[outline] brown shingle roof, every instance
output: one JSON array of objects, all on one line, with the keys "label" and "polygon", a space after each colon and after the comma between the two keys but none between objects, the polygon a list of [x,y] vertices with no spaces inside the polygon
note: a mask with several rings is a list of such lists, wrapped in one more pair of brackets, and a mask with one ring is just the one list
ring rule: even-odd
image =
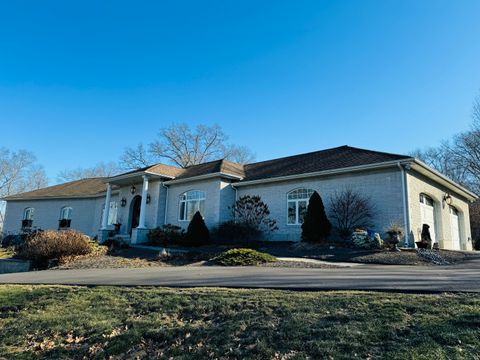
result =
[{"label": "brown shingle roof", "polygon": [[149,172],[173,178],[177,176],[182,173],[184,169],[177,167],[169,165],[158,163],[160,164],[151,165],[141,168],[126,172],[127,173],[122,173],[112,177],[113,178],[120,177],[125,175],[138,173]]},{"label": "brown shingle roof", "polygon": [[366,165],[410,158],[409,156],[374,151],[345,146],[334,148],[276,159],[244,165],[246,175],[243,181],[257,180],[285,176],[301,174]]},{"label": "brown shingle roof", "polygon": [[244,175],[243,166],[240,164],[234,163],[224,159],[222,159],[191,166],[184,168],[181,174],[174,179],[184,179],[204,175],[216,173],[222,173],[239,177],[243,179]]},{"label": "brown shingle roof", "polygon": [[95,197],[105,192],[106,192],[106,185],[103,178],[89,178],[52,186],[50,186],[45,188],[9,196],[3,199],[8,201],[15,200],[49,199],[50,198],[82,198]]},{"label": "brown shingle roof", "polygon": [[[408,156],[374,151],[345,146],[260,162],[244,165],[234,163],[224,159],[191,166],[184,169],[163,164],[159,164],[132,171],[126,174],[141,172],[145,171],[178,179],[186,179],[208,174],[221,173],[232,175],[241,178],[240,182],[245,181],[268,179],[285,176],[303,174],[366,165],[411,158]],[[90,178],[48,187],[43,189],[7,197],[5,200],[16,200],[79,197],[94,197],[106,191],[105,178]]]}]

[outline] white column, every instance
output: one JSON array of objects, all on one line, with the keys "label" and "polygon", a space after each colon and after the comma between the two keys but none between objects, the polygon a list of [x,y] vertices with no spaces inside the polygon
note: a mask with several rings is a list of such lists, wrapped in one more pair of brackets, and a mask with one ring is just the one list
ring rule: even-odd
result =
[{"label": "white column", "polygon": [[143,179],[142,195],[141,202],[139,224],[138,228],[143,229],[145,229],[145,217],[147,201],[148,189],[149,184],[148,177],[144,174]]},{"label": "white column", "polygon": [[107,190],[105,203],[105,207],[103,212],[102,225],[101,229],[105,231],[108,227],[108,222],[110,206],[111,198],[111,184],[109,183],[107,183]]}]

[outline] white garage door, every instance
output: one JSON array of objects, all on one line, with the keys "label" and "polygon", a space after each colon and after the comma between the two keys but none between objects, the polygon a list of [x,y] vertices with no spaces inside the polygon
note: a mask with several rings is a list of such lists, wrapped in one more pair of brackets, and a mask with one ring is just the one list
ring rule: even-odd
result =
[{"label": "white garage door", "polygon": [[452,249],[455,250],[460,250],[461,248],[460,241],[459,222],[459,218],[457,209],[451,206],[449,207],[450,215],[451,239],[452,243]]},{"label": "white garage door", "polygon": [[432,243],[433,245],[436,241],[435,226],[435,220],[434,203],[432,199],[426,195],[422,194],[420,195],[421,215],[422,228],[424,223],[430,226],[429,230],[431,235]]}]

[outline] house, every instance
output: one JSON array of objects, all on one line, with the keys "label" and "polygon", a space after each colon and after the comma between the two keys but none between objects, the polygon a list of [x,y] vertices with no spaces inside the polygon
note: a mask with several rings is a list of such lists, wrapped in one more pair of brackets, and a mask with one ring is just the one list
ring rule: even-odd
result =
[{"label": "house", "polygon": [[330,197],[337,191],[348,188],[367,196],[376,209],[372,228],[383,234],[392,222],[402,224],[406,230],[402,245],[414,248],[414,241],[419,241],[423,223],[429,225],[432,238],[441,248],[472,250],[469,213],[469,203],[478,198],[474,194],[418,160],[408,156],[361,149],[348,146],[342,146],[325,150],[243,165],[224,160],[219,160],[183,168],[160,164],[140,169],[109,178],[85,179],[8,197],[4,233],[14,233],[26,228],[38,227],[44,229],[70,228],[79,230],[91,236],[97,235],[100,241],[105,240],[116,226],[120,237],[134,244],[145,242],[148,230],[166,224],[173,224],[186,228],[194,213],[200,210],[209,228],[231,219],[230,207],[242,195],[258,195],[269,206],[272,218],[277,221],[278,230],[265,236],[268,241],[300,241],[302,217],[312,191],[318,191],[324,200],[328,216]]}]

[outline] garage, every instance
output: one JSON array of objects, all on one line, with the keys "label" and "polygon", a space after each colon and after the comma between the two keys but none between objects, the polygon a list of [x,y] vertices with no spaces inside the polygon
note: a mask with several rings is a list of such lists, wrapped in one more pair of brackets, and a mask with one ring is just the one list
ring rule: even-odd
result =
[{"label": "garage", "polygon": [[437,242],[436,237],[435,228],[436,230],[435,221],[435,210],[434,203],[433,199],[428,196],[424,194],[420,194],[421,221],[422,225],[425,224],[429,225],[429,229],[432,241],[432,244]]},{"label": "garage", "polygon": [[455,250],[461,250],[460,236],[460,232],[459,219],[458,210],[454,207],[449,205],[450,221],[451,235],[452,249]]}]

